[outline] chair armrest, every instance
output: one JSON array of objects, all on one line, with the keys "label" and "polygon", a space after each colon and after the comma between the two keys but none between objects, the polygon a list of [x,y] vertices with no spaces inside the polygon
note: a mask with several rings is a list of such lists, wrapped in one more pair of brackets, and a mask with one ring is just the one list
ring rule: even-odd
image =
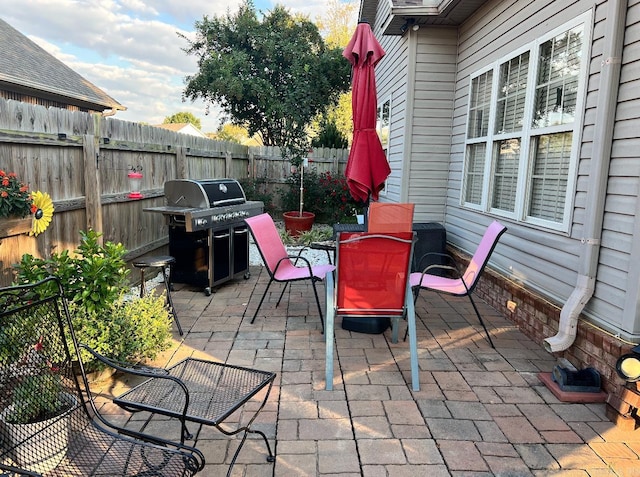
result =
[{"label": "chair armrest", "polygon": [[310,262],[307,258],[302,256],[299,254],[296,256],[289,255],[286,257],[284,257],[278,261],[273,272],[274,276],[276,274],[281,263],[287,261],[291,262],[292,260],[294,266],[298,266],[297,265],[298,260],[301,260],[305,262],[306,267],[309,271],[309,276],[312,277],[313,275],[312,267]]},{"label": "chair armrest", "polygon": [[105,356],[97,352],[85,344],[79,344],[80,347],[90,353],[97,360],[110,367],[122,372],[141,376],[156,377],[169,374],[166,369],[120,361]]},{"label": "chair armrest", "polygon": [[427,266],[421,273],[424,277],[424,275],[428,275],[430,270],[447,270],[453,272],[455,272],[456,276],[455,278],[461,278],[461,274],[459,270],[455,267],[447,265],[434,264]]},{"label": "chair armrest", "polygon": [[[184,394],[184,406],[179,419],[182,425],[182,429],[185,439],[191,439],[192,437],[186,429],[186,416],[190,401],[190,394],[186,385],[177,376],[171,376],[167,370],[162,368],[126,363],[106,357],[97,352],[85,344],[79,344],[79,347],[87,351],[98,360],[108,366],[116,370],[127,374],[150,378],[151,379],[163,379],[172,382],[180,388]],[[97,411],[94,406],[93,399],[91,399],[91,404],[101,421],[111,426]],[[130,434],[138,438],[149,437],[144,434],[135,433]],[[83,378],[88,391],[89,385],[83,370]],[[124,406],[120,406],[131,412],[135,412],[137,410]],[[122,433],[129,434],[129,430],[118,430]],[[161,437],[160,441],[165,441]]]},{"label": "chair armrest", "polygon": [[298,252],[296,255],[288,255],[289,259],[293,261],[294,266],[297,266],[297,263],[299,259],[303,259],[305,258],[301,254],[310,248],[307,246],[303,246]]},{"label": "chair armrest", "polygon": [[454,258],[450,255],[445,253],[433,252],[427,252],[420,257],[416,263],[417,267],[419,270],[424,268],[422,265],[426,258],[434,257],[445,258],[449,262],[449,266],[455,266],[459,273],[459,269],[457,269],[457,265]]},{"label": "chair armrest", "polygon": [[41,474],[31,471],[26,470],[21,468],[0,464],[0,477],[5,477],[26,476],[41,477]]}]

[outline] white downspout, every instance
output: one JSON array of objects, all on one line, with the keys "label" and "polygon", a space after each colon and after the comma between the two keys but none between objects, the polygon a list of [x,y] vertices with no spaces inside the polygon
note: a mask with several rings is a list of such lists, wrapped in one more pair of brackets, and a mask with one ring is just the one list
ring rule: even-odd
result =
[{"label": "white downspout", "polygon": [[607,0],[607,23],[605,30],[602,66],[594,126],[593,149],[585,210],[584,237],[582,243],[580,262],[576,286],[571,295],[561,310],[558,334],[544,340],[544,345],[547,351],[554,352],[564,351],[572,345],[577,333],[577,322],[582,311],[594,292],[598,263],[606,194],[619,82],[627,6],[627,0]]}]

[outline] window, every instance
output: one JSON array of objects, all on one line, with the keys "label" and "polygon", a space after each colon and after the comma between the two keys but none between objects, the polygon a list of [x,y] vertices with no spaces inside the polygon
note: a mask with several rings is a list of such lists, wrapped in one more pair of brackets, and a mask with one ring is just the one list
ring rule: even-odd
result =
[{"label": "window", "polygon": [[588,15],[584,15],[570,24],[555,31],[471,77],[470,86],[462,202],[464,206],[556,229],[567,229],[577,158],[577,138],[574,131],[579,131],[581,118],[579,114],[587,72]]},{"label": "window", "polygon": [[[380,139],[385,156],[389,161],[389,145],[390,123],[390,105],[391,101],[390,97],[377,106],[377,115],[376,130]],[[385,182],[385,186],[381,192],[381,195],[386,195],[387,188]]]}]

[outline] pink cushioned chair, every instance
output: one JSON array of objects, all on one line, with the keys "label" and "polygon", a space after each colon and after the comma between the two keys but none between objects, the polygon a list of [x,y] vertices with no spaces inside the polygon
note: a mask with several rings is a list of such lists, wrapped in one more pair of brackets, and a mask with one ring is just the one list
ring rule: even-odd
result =
[{"label": "pink cushioned chair", "polygon": [[[507,228],[495,220],[487,229],[465,272],[461,273],[456,267],[453,257],[445,255],[452,265],[446,265],[434,264],[427,267],[421,272],[413,272],[410,277],[410,284],[414,292],[414,298],[417,300],[420,289],[424,289],[449,294],[455,296],[468,296],[490,344],[494,348],[491,338],[471,295],[476,286],[481,275],[498,241]],[[454,277],[440,276],[428,273],[432,270],[447,270],[454,273]]]},{"label": "pink cushioned chair", "polygon": [[[321,265],[311,266],[310,262],[303,256],[292,256],[288,254],[273,220],[269,214],[265,213],[245,220],[248,225],[270,277],[270,281],[267,286],[251,321],[253,323],[273,281],[286,283],[285,284],[276,306],[278,306],[284,294],[287,284],[294,281],[311,280],[317,304],[322,326],[324,333],[324,324],[320,302],[315,283],[324,279],[327,274],[336,268],[332,265]],[[295,266],[299,261],[304,262],[304,266]]]}]

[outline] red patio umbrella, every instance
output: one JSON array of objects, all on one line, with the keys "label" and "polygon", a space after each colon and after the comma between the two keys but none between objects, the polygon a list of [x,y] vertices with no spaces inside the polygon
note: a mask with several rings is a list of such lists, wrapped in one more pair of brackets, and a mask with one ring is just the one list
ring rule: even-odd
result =
[{"label": "red patio umbrella", "polygon": [[343,52],[343,56],[352,64],[352,97],[353,139],[345,173],[352,196],[357,199],[367,202],[370,196],[374,201],[378,199],[379,192],[384,187],[384,183],[391,171],[386,157],[376,130],[377,110],[377,97],[375,80],[374,67],[385,54],[381,46],[375,37],[369,24],[365,22],[359,23],[351,40]]}]

